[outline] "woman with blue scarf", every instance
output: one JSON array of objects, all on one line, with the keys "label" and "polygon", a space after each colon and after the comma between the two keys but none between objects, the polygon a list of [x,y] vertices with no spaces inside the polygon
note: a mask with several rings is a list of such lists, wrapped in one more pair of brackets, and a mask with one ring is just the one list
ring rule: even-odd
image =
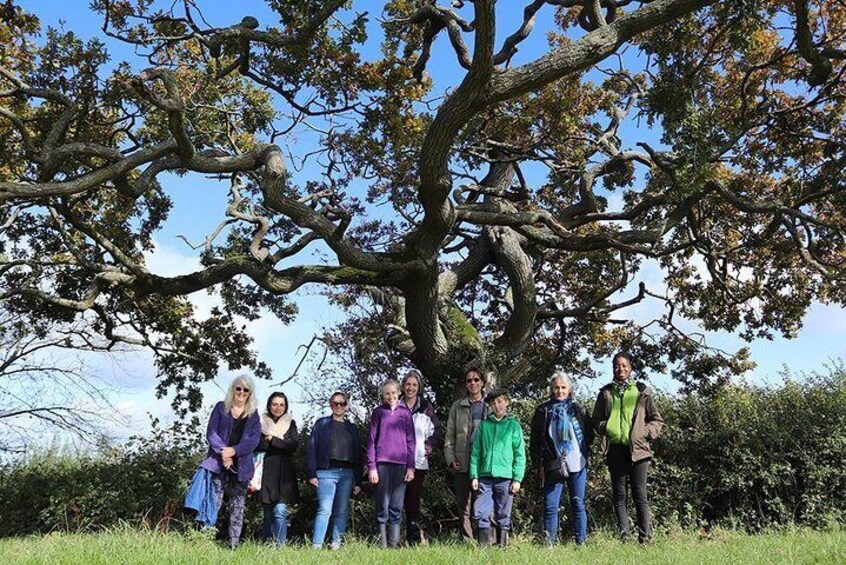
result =
[{"label": "woman with blue scarf", "polygon": [[558,512],[562,491],[566,483],[570,506],[570,520],[576,544],[584,544],[587,531],[587,516],[585,502],[588,468],[587,461],[594,432],[585,409],[572,399],[573,384],[571,379],[562,372],[555,372],[550,380],[551,398],[537,407],[531,425],[530,454],[537,478],[544,496],[544,532],[546,545],[555,545],[558,537]]}]

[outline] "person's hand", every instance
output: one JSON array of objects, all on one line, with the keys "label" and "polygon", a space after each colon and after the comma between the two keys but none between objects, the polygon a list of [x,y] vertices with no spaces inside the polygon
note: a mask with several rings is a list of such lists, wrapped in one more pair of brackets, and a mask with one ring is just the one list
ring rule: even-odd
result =
[{"label": "person's hand", "polygon": [[226,447],[222,448],[221,453],[222,458],[230,458],[234,457],[235,453],[234,448],[230,447]]},{"label": "person's hand", "polygon": [[452,463],[452,469],[457,472],[458,471],[460,470],[460,464],[457,460]]},{"label": "person's hand", "polygon": [[479,487],[479,483],[478,479],[472,479],[471,484],[471,488],[473,491],[477,491]]},{"label": "person's hand", "polygon": [[223,457],[222,460],[223,467],[226,469],[230,469],[233,465],[234,461],[232,457]]},{"label": "person's hand", "polygon": [[415,473],[414,469],[407,469],[404,480],[406,483],[410,482],[414,480]]},{"label": "person's hand", "polygon": [[512,481],[510,490],[512,494],[516,494],[519,493],[521,487],[521,483],[518,481]]},{"label": "person's hand", "polygon": [[311,478],[308,482],[314,487],[317,488],[319,485],[319,481],[316,477],[315,478]]},{"label": "person's hand", "polygon": [[357,485],[355,485],[352,492],[356,496],[361,493],[362,489],[361,486]]},{"label": "person's hand", "polygon": [[374,470],[369,472],[369,479],[370,483],[375,485],[378,484],[379,480],[379,476],[377,471]]}]

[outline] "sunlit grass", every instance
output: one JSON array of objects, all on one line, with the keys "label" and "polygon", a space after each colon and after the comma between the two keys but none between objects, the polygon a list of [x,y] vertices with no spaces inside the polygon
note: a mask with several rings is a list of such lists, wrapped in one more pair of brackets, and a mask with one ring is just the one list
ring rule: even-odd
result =
[{"label": "sunlit grass", "polygon": [[419,563],[432,564],[545,564],[552,563],[615,564],[708,564],[731,565],[739,563],[846,563],[846,531],[827,531],[794,530],[751,536],[736,532],[718,531],[706,539],[694,534],[674,534],[656,539],[651,545],[623,544],[607,535],[594,535],[582,549],[568,543],[548,550],[525,539],[517,539],[505,550],[496,549],[482,550],[472,546],[438,543],[425,547],[381,550],[362,542],[351,542],[336,552],[325,550],[316,551],[305,545],[293,545],[282,549],[247,541],[233,552],[201,532],[163,534],[124,527],[107,532],[92,534],[71,534],[61,533],[0,540],[0,563],[88,564],[181,563],[293,563],[304,564],[333,563],[378,565]]}]

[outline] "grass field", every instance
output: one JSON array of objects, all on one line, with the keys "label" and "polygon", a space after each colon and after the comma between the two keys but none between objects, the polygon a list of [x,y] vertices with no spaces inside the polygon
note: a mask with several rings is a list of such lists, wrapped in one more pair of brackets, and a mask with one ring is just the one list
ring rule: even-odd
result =
[{"label": "grass field", "polygon": [[232,552],[200,533],[178,534],[159,534],[127,528],[106,533],[88,534],[61,534],[0,540],[0,563],[64,564],[207,563],[219,564],[234,563],[268,564],[287,563],[307,564],[332,563],[381,565],[386,564],[445,564],[466,565],[480,563],[517,565],[559,563],[588,564],[717,564],[846,563],[846,531],[820,532],[801,530],[751,536],[739,533],[719,531],[706,540],[692,534],[678,534],[657,539],[648,547],[621,543],[604,535],[594,536],[585,547],[577,548],[569,544],[550,549],[519,539],[505,550],[493,549],[483,551],[478,548],[436,543],[428,547],[386,551],[358,542],[350,543],[337,552],[315,551],[301,545],[279,549],[247,541]]}]

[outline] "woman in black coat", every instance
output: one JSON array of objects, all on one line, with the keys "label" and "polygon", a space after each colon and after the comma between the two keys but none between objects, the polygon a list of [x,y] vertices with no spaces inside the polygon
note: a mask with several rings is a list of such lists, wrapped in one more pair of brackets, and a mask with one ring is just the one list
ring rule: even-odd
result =
[{"label": "woman in black coat", "polygon": [[258,449],[265,452],[261,487],[259,496],[264,512],[264,521],[262,535],[262,540],[272,540],[280,545],[284,545],[287,537],[287,521],[288,505],[298,502],[299,498],[294,453],[300,443],[296,424],[288,413],[288,399],[283,392],[275,392],[267,400],[267,412],[261,417],[262,436]]},{"label": "woman in black coat", "polygon": [[536,475],[544,497],[544,522],[545,544],[554,545],[558,538],[558,512],[561,495],[566,484],[571,514],[571,524],[576,544],[584,544],[587,532],[587,516],[585,502],[587,481],[589,448],[593,438],[593,428],[584,408],[573,399],[573,382],[564,372],[556,372],[549,381],[550,399],[537,407],[531,425],[530,452]]}]

